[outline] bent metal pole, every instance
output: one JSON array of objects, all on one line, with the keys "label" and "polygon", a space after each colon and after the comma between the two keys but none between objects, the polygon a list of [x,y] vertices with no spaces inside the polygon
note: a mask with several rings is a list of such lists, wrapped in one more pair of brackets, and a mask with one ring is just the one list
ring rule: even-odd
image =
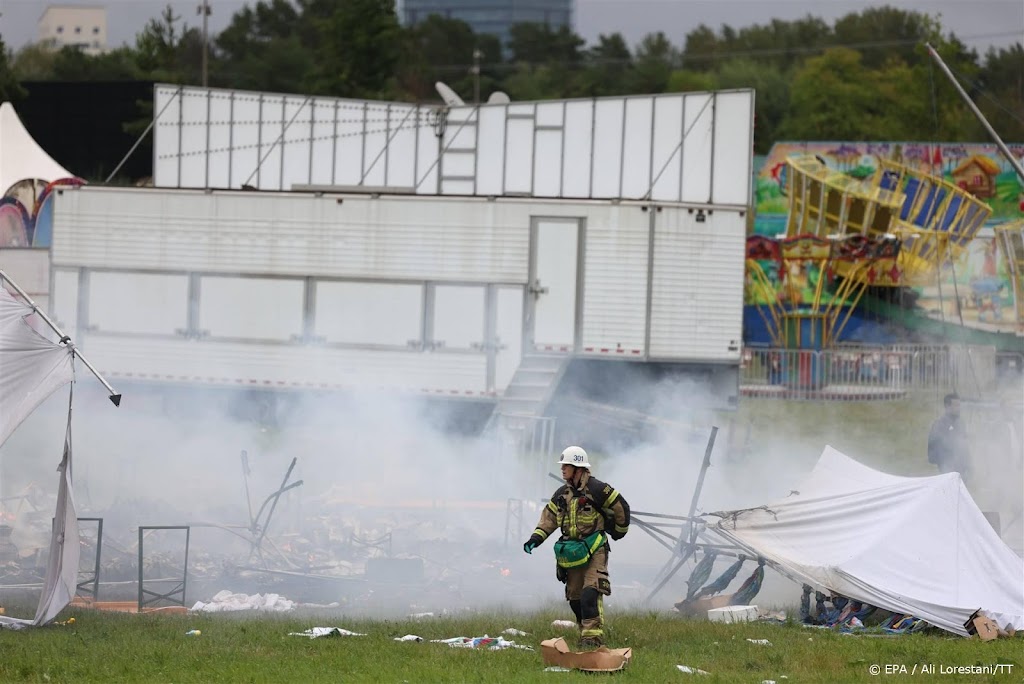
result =
[{"label": "bent metal pole", "polygon": [[979,121],[984,127],[1018,175],[1024,182],[1024,169],[982,113],[957,80],[949,68],[931,45],[926,43],[929,53],[942,70]]},{"label": "bent metal pole", "polygon": [[116,406],[120,406],[121,394],[116,392],[113,388],[71,342],[70,338],[46,315],[21,287],[2,270],[0,270],[0,281],[6,281],[24,300],[32,309],[54,332],[60,338],[59,342],[69,347],[74,355],[78,357],[108,391],[110,400]]}]

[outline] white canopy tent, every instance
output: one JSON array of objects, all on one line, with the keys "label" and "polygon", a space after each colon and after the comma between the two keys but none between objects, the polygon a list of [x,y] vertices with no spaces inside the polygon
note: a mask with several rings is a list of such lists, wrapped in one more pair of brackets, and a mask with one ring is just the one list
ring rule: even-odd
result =
[{"label": "white canopy tent", "polygon": [[0,104],[0,196],[7,193],[12,186],[21,181],[29,179],[50,182],[75,175],[65,169],[44,151],[27,131],[10,103],[6,102]]},{"label": "white canopy tent", "polygon": [[[14,431],[45,399],[62,386],[74,381],[73,361],[76,355],[109,391],[112,404],[119,405],[121,397],[95,370],[57,326],[42,312],[21,288],[0,270],[0,446],[6,441]],[[57,468],[60,477],[44,587],[34,618],[26,619],[0,615],[0,627],[15,629],[45,624],[55,618],[76,594],[80,554],[78,522],[72,487],[71,398],[70,392],[63,456]],[[34,314],[56,334],[60,342],[54,342],[37,332],[26,320]],[[22,297],[21,301],[1,285],[8,285]]]},{"label": "white canopy tent", "polygon": [[950,632],[967,636],[964,623],[979,608],[1002,626],[1010,624],[1019,630],[1024,628],[1024,563],[1001,539],[978,508],[957,473],[926,477],[898,477],[871,469],[827,446],[815,467],[790,496],[758,508],[727,512],[713,528],[726,538],[773,563],[799,581],[894,612],[913,615]]}]

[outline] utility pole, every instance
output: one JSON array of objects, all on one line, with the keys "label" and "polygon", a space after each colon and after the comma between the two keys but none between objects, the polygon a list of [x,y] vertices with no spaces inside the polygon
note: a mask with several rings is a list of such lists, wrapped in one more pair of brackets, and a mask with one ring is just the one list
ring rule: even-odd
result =
[{"label": "utility pole", "polygon": [[474,100],[474,104],[479,104],[480,100],[480,71],[481,73],[480,61],[483,55],[481,50],[477,49],[474,49],[473,54],[473,65],[471,68],[471,73],[473,76]]},{"label": "utility pole", "polygon": [[197,14],[202,15],[202,64],[201,69],[202,87],[206,88],[208,85],[208,17],[211,15],[212,11],[208,0],[201,0],[201,4],[197,8]]}]

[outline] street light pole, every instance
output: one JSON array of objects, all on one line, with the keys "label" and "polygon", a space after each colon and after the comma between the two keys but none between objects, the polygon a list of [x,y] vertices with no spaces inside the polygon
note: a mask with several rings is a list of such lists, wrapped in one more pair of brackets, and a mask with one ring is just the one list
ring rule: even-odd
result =
[{"label": "street light pole", "polygon": [[197,14],[202,15],[202,64],[201,69],[202,87],[206,88],[208,85],[208,18],[212,12],[207,0],[201,0],[201,4],[197,8]]}]

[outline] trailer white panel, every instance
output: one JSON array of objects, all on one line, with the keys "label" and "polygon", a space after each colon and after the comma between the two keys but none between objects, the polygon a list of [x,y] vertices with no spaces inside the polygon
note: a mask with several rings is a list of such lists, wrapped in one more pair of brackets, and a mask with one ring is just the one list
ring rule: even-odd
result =
[{"label": "trailer white panel", "polygon": [[742,294],[744,278],[744,255],[745,219],[741,212],[715,211],[698,223],[698,213],[672,212],[656,214],[650,329],[650,358],[655,359],[674,359],[700,361],[739,361],[742,334]]},{"label": "trailer white panel", "polygon": [[[247,182],[262,190],[283,190],[327,183],[340,186],[362,185],[423,194],[529,195],[537,197],[643,198],[661,169],[665,169],[649,195],[655,200],[743,206],[749,203],[752,164],[753,90],[687,93],[452,107],[423,107],[407,104],[215,90],[161,85],[155,88],[155,184],[159,187],[205,187],[224,178],[222,166],[228,165],[231,188]],[[215,118],[212,103],[219,98],[229,99],[227,159],[223,154],[223,118]]]},{"label": "trailer white panel", "polygon": [[434,287],[433,316],[433,343],[436,348],[446,350],[452,349],[480,351],[485,343],[485,299],[486,291],[483,286],[466,286],[438,285]]},{"label": "trailer white panel", "polygon": [[182,274],[160,274],[93,271],[89,274],[87,294],[87,328],[89,332],[118,333],[173,336],[179,335],[188,328],[189,276]]},{"label": "trailer white panel", "polygon": [[527,204],[500,204],[479,200],[409,197],[375,199],[365,195],[321,198],[300,194],[182,191],[91,187],[83,191],[58,190],[55,198],[53,264],[121,269],[185,270],[224,274],[290,275],[380,279],[526,283],[529,213],[534,208]]},{"label": "trailer white panel", "polygon": [[208,158],[205,169],[207,186],[215,188],[227,188],[232,186],[230,175],[231,169],[231,159],[232,137],[231,123],[233,116],[233,101],[231,96],[212,90],[208,94],[208,103],[210,114],[210,124],[208,128]]},{"label": "trailer white panel", "polygon": [[533,347],[539,351],[571,352],[575,349],[578,287],[577,280],[580,237],[580,221],[572,220],[543,218],[534,220],[531,278],[531,293],[533,297],[532,313],[533,323],[530,333]]},{"label": "trailer white panel", "polygon": [[585,355],[638,359],[644,354],[648,266],[648,248],[651,214],[636,206],[616,206],[607,212],[591,217],[586,226],[585,273],[585,294],[583,300],[583,324],[581,352]]},{"label": "trailer white panel", "polygon": [[501,391],[507,387],[519,365],[522,357],[523,310],[524,292],[522,287],[498,287],[496,294],[496,319],[494,345],[496,349],[494,381],[491,389]]},{"label": "trailer white panel", "polygon": [[419,352],[304,346],[300,345],[200,342],[189,340],[153,339],[141,344],[129,337],[97,334],[90,337],[89,359],[109,381],[125,378],[134,380],[265,389],[380,389],[454,396],[478,397],[487,395],[485,384],[486,357],[480,354],[423,354]]},{"label": "trailer white panel", "polygon": [[78,340],[79,284],[79,271],[75,269],[54,269],[52,275],[52,293],[49,304],[49,311],[54,322],[73,340]]},{"label": "trailer white panel", "polygon": [[200,335],[204,337],[247,340],[293,341],[302,338],[305,281],[296,279],[216,276],[199,277],[198,306]]},{"label": "trailer white panel", "polygon": [[422,349],[423,309],[423,284],[328,281],[318,281],[316,285],[314,324],[314,335],[317,340],[331,344],[342,344],[390,347],[400,349]]}]

